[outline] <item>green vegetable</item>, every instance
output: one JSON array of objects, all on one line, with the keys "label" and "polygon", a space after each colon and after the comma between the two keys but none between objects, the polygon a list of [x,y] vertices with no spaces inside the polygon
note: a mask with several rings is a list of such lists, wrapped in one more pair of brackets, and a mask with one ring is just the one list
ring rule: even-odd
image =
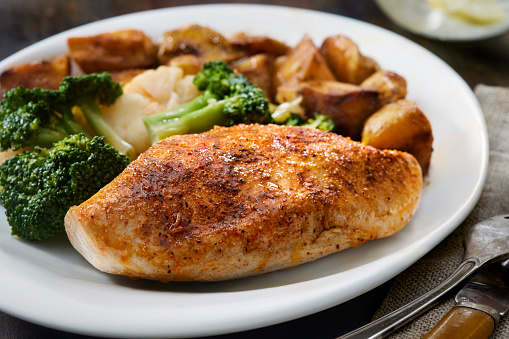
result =
[{"label": "green vegetable", "polygon": [[271,113],[272,119],[275,124],[285,124],[292,115],[302,115],[306,112],[301,105],[302,100],[302,96],[300,96],[295,99],[291,101],[282,103],[279,105],[271,104]]},{"label": "green vegetable", "polygon": [[111,105],[123,93],[120,85],[112,80],[111,75],[107,73],[69,77],[65,77],[61,83],[59,90],[51,90],[38,88],[28,89],[21,87],[5,92],[0,113],[0,152],[10,148],[19,149],[26,146],[47,148],[57,141],[70,135],[86,132],[74,121],[72,109],[75,105],[80,107],[89,124],[98,135],[104,136],[106,141],[133,160],[136,155],[133,146],[123,140],[105,120],[98,105]]},{"label": "green vegetable", "polygon": [[33,147],[38,146],[43,147],[47,147],[71,134],[84,133],[83,129],[75,122],[71,110],[72,106],[67,103],[60,91],[43,89],[38,88],[32,89],[28,89],[24,87],[18,87],[4,93],[4,98],[0,103],[2,107],[0,114],[0,151],[4,151],[11,148],[15,150],[28,146]]},{"label": "green vegetable", "polygon": [[302,101],[302,97],[298,97],[292,101],[283,103],[277,106],[276,105],[272,107],[272,118],[275,124],[294,126],[300,126],[320,129],[326,131],[332,131],[335,127],[335,125],[331,118],[323,114],[315,113],[314,118],[312,119],[303,119],[304,110],[300,105]]},{"label": "green vegetable", "polygon": [[113,81],[109,73],[103,73],[99,74],[90,74],[74,77],[66,77],[60,85],[60,91],[69,104],[80,107],[88,123],[98,135],[104,136],[106,141],[122,153],[128,155],[133,161],[136,156],[134,147],[120,137],[117,133],[107,122],[102,115],[99,106],[100,104],[110,106],[123,92],[121,86],[117,83]]},{"label": "green vegetable", "polygon": [[309,119],[305,120],[300,116],[296,114],[292,114],[289,118],[285,123],[285,125],[292,126],[300,126],[305,127],[314,128],[326,131],[332,131],[335,127],[335,125],[331,118],[323,114],[316,113],[313,119]]},{"label": "green vegetable", "polygon": [[241,123],[271,123],[271,116],[268,102],[263,91],[250,83],[244,76],[235,73],[232,68],[222,61],[214,61],[205,64],[203,70],[195,76],[194,83],[202,92],[200,96],[185,104],[174,109],[156,114],[143,118],[146,127],[152,142],[156,142],[172,135],[194,133],[200,133],[211,129],[216,125],[229,126]]},{"label": "green vegetable", "polygon": [[70,207],[81,203],[89,198],[118,175],[129,164],[129,158],[105,142],[104,137],[88,137],[83,134],[76,134],[58,141],[51,149],[37,148],[32,152],[26,151],[7,160],[0,165],[0,200],[6,211],[7,219],[12,229],[12,234],[28,240],[43,240],[64,231],[64,217]]}]

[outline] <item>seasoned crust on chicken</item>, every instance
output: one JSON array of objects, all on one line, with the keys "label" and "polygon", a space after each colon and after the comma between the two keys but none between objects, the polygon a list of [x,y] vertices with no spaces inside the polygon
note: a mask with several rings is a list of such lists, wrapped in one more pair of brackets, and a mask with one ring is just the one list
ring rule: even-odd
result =
[{"label": "seasoned crust on chicken", "polygon": [[65,220],[67,234],[75,248],[98,270],[130,277],[169,281],[210,281],[244,277],[298,265],[350,247],[358,246],[367,241],[393,234],[407,224],[417,208],[422,188],[421,169],[412,155],[398,151],[378,150],[332,133],[309,128],[271,125],[238,125],[230,128],[218,127],[204,134],[175,136],[157,143],[144,153],[111,183],[87,201],[70,209]]}]

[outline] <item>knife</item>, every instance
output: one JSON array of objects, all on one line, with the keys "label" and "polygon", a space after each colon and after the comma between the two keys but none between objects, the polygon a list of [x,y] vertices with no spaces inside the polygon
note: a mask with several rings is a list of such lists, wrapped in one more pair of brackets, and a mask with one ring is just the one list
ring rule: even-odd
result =
[{"label": "knife", "polygon": [[423,339],[453,339],[457,338],[484,339],[489,337],[501,317],[505,315],[509,308],[509,259],[501,262],[495,262],[482,269],[470,280],[465,285],[457,294],[455,298],[456,305],[442,319]]},{"label": "knife", "polygon": [[[400,328],[437,304],[452,290],[462,286],[466,280],[471,281],[472,277],[489,267],[491,268],[471,282],[478,287],[482,286],[486,287],[493,286],[492,290],[497,291],[501,294],[501,305],[509,305],[507,301],[509,281],[507,276],[509,256],[509,214],[491,217],[476,224],[466,233],[464,240],[464,255],[463,260],[452,274],[428,292],[396,310],[340,337],[339,339],[371,339],[384,337]],[[497,305],[491,305],[487,302],[472,299],[470,306],[479,305],[491,306],[490,310],[486,308],[487,313],[468,306],[468,311],[482,316],[487,324],[492,323],[493,327],[497,321],[507,310],[507,306],[492,307]],[[486,294],[488,300],[497,300],[500,296],[492,293]],[[461,334],[459,338],[468,338],[473,339],[479,337],[465,336]],[[469,301],[457,299],[465,304],[460,309],[464,310],[465,305]],[[487,333],[491,332],[493,328],[488,327]],[[466,332],[475,332],[471,329]],[[446,339],[453,339],[452,336]]]}]

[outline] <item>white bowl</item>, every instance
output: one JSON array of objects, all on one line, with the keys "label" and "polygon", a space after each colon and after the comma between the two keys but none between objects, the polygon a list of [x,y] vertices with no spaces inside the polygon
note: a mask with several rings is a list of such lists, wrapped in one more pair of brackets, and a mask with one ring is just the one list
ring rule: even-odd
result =
[{"label": "white bowl", "polygon": [[499,35],[509,30],[509,0],[498,0],[499,5],[505,13],[505,19],[491,24],[478,24],[461,19],[438,9],[431,9],[428,5],[426,0],[376,0],[376,2],[383,12],[394,22],[401,27],[413,33],[437,40],[454,40],[459,41],[480,40]]}]

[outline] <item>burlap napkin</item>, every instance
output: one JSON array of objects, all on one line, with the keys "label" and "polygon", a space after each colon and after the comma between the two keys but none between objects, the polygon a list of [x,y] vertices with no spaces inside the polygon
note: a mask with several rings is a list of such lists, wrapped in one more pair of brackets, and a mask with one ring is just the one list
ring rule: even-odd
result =
[{"label": "burlap napkin", "polygon": [[[398,308],[422,295],[440,283],[444,279],[449,276],[461,261],[463,256],[463,236],[469,228],[481,220],[500,214],[509,213],[509,89],[479,85],[474,90],[485,115],[489,137],[490,155],[487,179],[481,198],[474,209],[468,217],[455,231],[428,254],[394,279],[393,285],[384,301],[373,318],[378,318]],[[413,322],[394,333],[390,338],[407,339],[421,338],[432,329],[437,322],[455,305],[452,294],[448,299]],[[509,338],[509,317],[505,317],[500,321],[491,338]]]}]

